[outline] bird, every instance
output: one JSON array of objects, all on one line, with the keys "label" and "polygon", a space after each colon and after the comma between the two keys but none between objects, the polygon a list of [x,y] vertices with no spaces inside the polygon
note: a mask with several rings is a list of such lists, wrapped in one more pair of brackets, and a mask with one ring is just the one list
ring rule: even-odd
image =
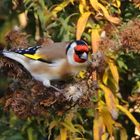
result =
[{"label": "bird", "polygon": [[52,82],[50,81],[57,80],[61,80],[71,75],[75,75],[76,74],[87,67],[89,63],[88,64],[88,59],[89,49],[88,45],[85,41],[81,40],[74,40],[76,41],[66,42],[52,42],[45,45],[47,46],[38,45],[31,47],[30,47],[23,49],[17,49],[13,51],[7,50],[2,50],[1,53],[3,56],[13,60],[21,64],[31,75],[35,80],[42,82],[44,86],[49,87],[51,87],[59,91],[61,91],[50,83]]}]

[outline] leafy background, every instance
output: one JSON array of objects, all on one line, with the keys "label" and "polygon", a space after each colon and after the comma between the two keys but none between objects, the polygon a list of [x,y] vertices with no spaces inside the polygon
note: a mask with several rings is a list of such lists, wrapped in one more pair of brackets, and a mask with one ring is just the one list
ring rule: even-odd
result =
[{"label": "leafy background", "polygon": [[[140,98],[139,94],[140,90],[140,68],[139,63],[140,57],[139,52],[140,48],[139,44],[140,36],[140,22],[139,18],[140,12],[139,8],[140,4],[139,0],[134,0],[130,1],[126,0],[111,0],[109,1],[101,0],[35,0],[0,0],[0,40],[1,46],[11,46],[16,44],[9,44],[5,37],[15,26],[19,26],[24,33],[28,36],[31,45],[35,44],[35,42],[41,38],[46,37],[52,38],[55,41],[68,41],[78,39],[82,39],[86,40],[92,49],[93,53],[102,52],[105,56],[105,69],[101,75],[100,70],[103,67],[98,67],[92,74],[92,80],[97,80],[100,88],[97,91],[92,99],[94,106],[87,108],[76,107],[71,110],[62,116],[56,116],[52,113],[49,117],[46,115],[40,117],[36,116],[31,116],[25,119],[22,119],[16,116],[12,110],[4,111],[3,107],[1,104],[0,113],[0,140],[48,140],[46,139],[55,140],[114,140],[140,139],[140,133],[139,131],[140,127],[139,123],[140,113]],[[0,85],[0,96],[3,97],[4,95],[5,80],[1,76]],[[0,102],[3,103],[3,98],[1,98]]]}]

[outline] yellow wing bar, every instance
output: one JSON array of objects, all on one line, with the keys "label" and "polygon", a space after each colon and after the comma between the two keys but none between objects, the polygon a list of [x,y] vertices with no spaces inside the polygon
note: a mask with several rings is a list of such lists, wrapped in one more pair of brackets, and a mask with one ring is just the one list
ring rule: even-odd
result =
[{"label": "yellow wing bar", "polygon": [[37,60],[41,58],[41,56],[37,54],[25,54],[23,55],[29,58]]}]

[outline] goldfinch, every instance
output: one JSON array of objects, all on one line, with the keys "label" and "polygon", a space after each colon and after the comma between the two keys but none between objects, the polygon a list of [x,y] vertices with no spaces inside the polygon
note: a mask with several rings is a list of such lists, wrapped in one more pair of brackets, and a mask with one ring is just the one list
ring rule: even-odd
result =
[{"label": "goldfinch", "polygon": [[70,42],[56,43],[49,43],[48,45],[44,46],[40,46],[30,47],[26,49],[18,49],[14,51],[11,51],[3,50],[2,53],[5,57],[12,59],[18,62],[22,65],[29,71],[33,78],[37,80],[42,82],[44,86],[56,88],[50,84],[51,79],[52,80],[58,80],[68,76],[68,75],[72,75],[77,73],[81,70],[86,68],[88,64],[88,56],[89,50],[88,46],[85,42],[81,40],[77,40],[77,41]]}]

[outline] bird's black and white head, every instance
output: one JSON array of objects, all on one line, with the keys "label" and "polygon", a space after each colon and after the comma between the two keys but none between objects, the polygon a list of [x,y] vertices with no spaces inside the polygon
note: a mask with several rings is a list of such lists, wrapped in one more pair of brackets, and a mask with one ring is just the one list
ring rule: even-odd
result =
[{"label": "bird's black and white head", "polygon": [[69,44],[66,49],[66,53],[68,61],[71,65],[82,65],[88,61],[88,57],[89,49],[87,43],[82,40],[76,40],[78,41],[74,41]]}]

